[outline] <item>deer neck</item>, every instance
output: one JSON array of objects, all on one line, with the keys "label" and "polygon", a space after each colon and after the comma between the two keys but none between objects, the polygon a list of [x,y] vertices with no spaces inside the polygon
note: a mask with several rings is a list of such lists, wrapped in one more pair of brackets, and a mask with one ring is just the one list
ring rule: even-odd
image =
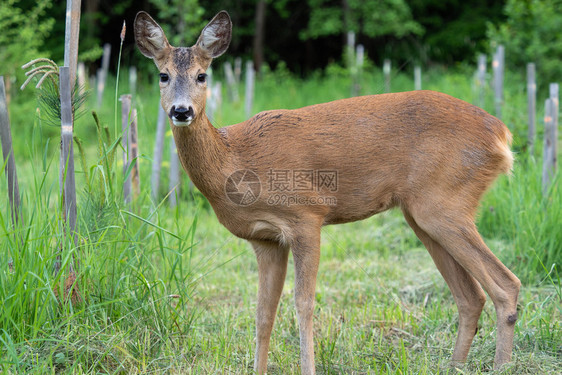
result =
[{"label": "deer neck", "polygon": [[203,114],[202,118],[194,120],[188,127],[177,127],[172,125],[172,130],[177,150],[178,155],[183,167],[196,187],[210,200],[224,195],[225,169],[226,164],[229,159],[229,150],[225,141],[225,136],[220,133],[210,122],[207,117]]}]

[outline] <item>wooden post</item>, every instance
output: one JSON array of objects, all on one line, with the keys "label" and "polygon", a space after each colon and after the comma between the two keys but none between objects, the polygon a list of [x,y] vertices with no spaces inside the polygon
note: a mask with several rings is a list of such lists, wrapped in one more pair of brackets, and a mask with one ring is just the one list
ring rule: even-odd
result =
[{"label": "wooden post", "polygon": [[67,226],[70,235],[73,236],[75,231],[77,210],[76,205],[75,175],[74,170],[73,145],[73,118],[71,98],[70,73],[69,67],[59,67],[60,83],[61,111],[61,136],[62,140],[61,145],[61,176],[63,184],[64,207]]},{"label": "wooden post", "polygon": [[246,76],[245,99],[245,112],[246,118],[250,117],[252,113],[253,102],[254,92],[254,78],[255,74],[252,61],[246,61]]},{"label": "wooden post", "polygon": [[545,124],[543,156],[543,173],[542,177],[543,187],[543,193],[547,193],[550,186],[552,178],[556,172],[557,166],[558,123],[559,109],[559,85],[556,83],[551,83],[549,87],[550,92],[550,96],[545,103],[545,116],[544,120]]},{"label": "wooden post", "polygon": [[499,45],[496,52],[494,56],[493,64],[494,78],[495,104],[495,114],[500,120],[502,116],[503,96],[504,65],[505,57],[505,50],[503,45]]},{"label": "wooden post", "polygon": [[559,83],[551,83],[549,86],[550,95],[550,99],[552,102],[552,107],[551,111],[552,121],[551,135],[552,141],[552,151],[551,155],[552,161],[553,174],[555,173],[558,167],[557,163],[558,149],[558,129],[559,107]]},{"label": "wooden post", "polygon": [[4,77],[0,75],[0,135],[3,155],[3,159],[5,166],[5,171],[8,181],[8,192],[12,218],[12,224],[15,227],[19,221],[20,203],[19,187],[18,182],[14,158],[11,133],[5,87],[4,84]]},{"label": "wooden post", "polygon": [[108,73],[110,56],[111,52],[111,45],[107,43],[103,46],[102,66],[100,70],[98,70],[97,77],[98,80],[97,85],[97,108],[101,107],[106,81]]},{"label": "wooden post", "polygon": [[127,175],[128,170],[130,161],[129,156],[130,152],[129,131],[129,117],[131,110],[131,94],[127,94],[120,97],[122,111],[121,115],[122,123],[122,145],[124,149],[123,156],[123,175],[126,177],[123,186],[123,192],[125,204],[131,201],[130,193],[131,195],[131,174]]},{"label": "wooden post", "polygon": [[422,89],[422,85],[421,68],[420,66],[415,66],[414,69],[414,82],[415,90],[420,90]]},{"label": "wooden post", "polygon": [[159,101],[158,106],[159,110],[158,113],[156,139],[154,147],[152,167],[151,180],[151,194],[153,201],[156,201],[158,197],[159,184],[163,150],[164,144],[164,140],[166,120],[167,116]]},{"label": "wooden post", "polygon": [[227,87],[230,101],[235,103],[239,101],[239,97],[237,84],[235,76],[231,65],[229,61],[224,64],[225,75],[227,83]]},{"label": "wooden post", "polygon": [[77,69],[78,83],[79,89],[82,91],[86,91],[87,79],[86,68],[84,62],[79,62],[78,65]]},{"label": "wooden post", "polygon": [[360,44],[355,47],[355,61],[353,61],[353,65],[351,71],[353,84],[352,82],[352,96],[356,96],[360,95],[361,91],[361,83],[362,73],[364,62],[364,46]]},{"label": "wooden post", "polygon": [[78,47],[80,24],[80,18],[81,0],[67,0],[66,15],[65,39],[64,62],[64,66],[69,67],[70,81],[70,86],[73,90],[76,79],[77,65]]},{"label": "wooden post", "polygon": [[139,154],[138,147],[138,137],[137,116],[137,112],[136,108],[133,108],[131,117],[132,117],[130,128],[130,159],[129,163],[134,163],[131,172],[132,185],[134,197],[137,198],[140,194],[140,179],[139,162],[138,158]]},{"label": "wooden post", "polygon": [[217,112],[221,107],[222,103],[222,86],[221,82],[217,81],[214,85],[212,94],[215,99],[216,105],[217,106],[216,108]]},{"label": "wooden post", "polygon": [[177,198],[180,194],[180,176],[179,159],[174,138],[172,135],[170,146],[170,176],[169,181],[170,201],[170,207],[176,207],[177,203]]},{"label": "wooden post", "polygon": [[550,186],[551,179],[554,173],[556,166],[556,144],[554,122],[554,105],[553,100],[550,98],[545,100],[545,115],[544,120],[545,126],[544,139],[542,183],[543,193],[546,194]]},{"label": "wooden post", "polygon": [[234,63],[234,73],[235,79],[237,84],[240,84],[242,71],[242,58],[240,57],[236,57]]},{"label": "wooden post", "polygon": [[357,66],[356,68],[355,53],[355,33],[352,31],[348,31],[346,35],[346,43],[344,47],[344,56],[345,66],[349,73],[351,78],[350,96],[357,96],[355,89],[356,77],[355,78]]},{"label": "wooden post", "polygon": [[206,106],[205,111],[208,118],[213,122],[214,116],[215,111],[216,107],[212,93],[213,86],[214,82],[213,71],[210,67],[207,71],[207,78],[206,101]]},{"label": "wooden post", "polygon": [[220,107],[222,102],[222,87],[221,82],[216,81],[212,84],[210,88],[207,89],[207,96],[208,100],[207,109],[207,114],[209,119],[213,120],[216,113]]},{"label": "wooden post", "polygon": [[385,92],[387,93],[391,92],[391,63],[390,59],[385,59],[383,65],[383,71],[385,79]]},{"label": "wooden post", "polygon": [[364,55],[365,49],[363,45],[362,44],[358,44],[356,47],[356,65],[360,68],[362,68],[364,65]]},{"label": "wooden post", "polygon": [[483,108],[485,104],[485,98],[486,76],[486,69],[487,61],[486,63],[487,58],[485,54],[480,54],[478,57],[478,63],[477,78],[479,93],[479,99],[478,103],[479,107]]},{"label": "wooden post", "polygon": [[536,91],[535,68],[535,63],[527,63],[527,87],[528,109],[528,138],[527,142],[529,149],[529,154],[532,155],[534,151],[534,147],[536,130]]},{"label": "wooden post", "polygon": [[[559,83],[551,83],[549,87],[550,97],[553,103],[552,116],[553,114],[553,126],[554,132],[555,148],[557,147],[558,135],[558,128],[559,106]],[[557,154],[555,151],[554,155],[555,161],[555,165],[556,163]]]},{"label": "wooden post", "polygon": [[129,91],[130,91],[133,98],[136,94],[137,80],[137,69],[135,66],[131,66],[129,70]]}]

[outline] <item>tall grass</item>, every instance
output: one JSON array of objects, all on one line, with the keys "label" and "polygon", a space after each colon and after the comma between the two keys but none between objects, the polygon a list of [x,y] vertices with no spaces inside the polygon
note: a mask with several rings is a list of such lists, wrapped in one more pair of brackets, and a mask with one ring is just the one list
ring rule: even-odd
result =
[{"label": "tall grass", "polygon": [[[95,158],[91,165],[90,181],[85,181],[85,174],[79,174],[79,186],[85,187],[79,196],[78,245],[64,236],[60,211],[56,166],[57,156],[51,152],[48,141],[41,152],[30,146],[27,152],[27,163],[19,165],[23,183],[22,218],[17,227],[11,227],[9,205],[2,205],[0,221],[0,368],[3,373],[94,372],[127,373],[141,369],[157,372],[170,366],[167,356],[183,345],[190,332],[196,309],[190,302],[194,286],[194,269],[189,262],[195,241],[196,206],[179,224],[171,225],[168,218],[163,223],[159,207],[150,202],[146,191],[131,207],[122,205],[121,187],[123,176],[110,179],[100,186],[106,193],[91,190],[101,188],[96,183],[100,173],[114,174],[113,167],[100,171],[104,160],[112,152],[107,145],[100,162]],[[75,283],[69,268],[73,257],[79,260]],[[43,130],[36,121],[32,138],[39,137]],[[58,256],[62,259],[60,272],[54,272]],[[0,190],[3,201],[7,196],[3,183]]]},{"label": "tall grass", "polygon": [[[0,299],[2,306],[0,313],[0,339],[2,343],[0,367],[6,373],[42,373],[49,371],[121,372],[128,373],[130,369],[142,368],[153,371],[168,366],[165,353],[173,352],[173,348],[181,345],[191,328],[195,307],[189,304],[194,286],[192,271],[189,260],[194,243],[194,227],[189,222],[176,233],[162,227],[157,212],[149,205],[141,210],[142,217],[116,205],[107,205],[106,224],[82,225],[78,247],[60,235],[60,213],[57,209],[56,198],[49,192],[58,190],[37,180],[36,190],[28,190],[24,200],[25,211],[20,226],[13,231],[9,226],[6,209],[1,213],[0,220],[3,236],[0,247]],[[76,284],[69,284],[68,269],[72,255],[79,259]],[[79,222],[92,222],[88,205],[81,205]],[[58,255],[63,256],[60,273],[54,274],[53,269]]]},{"label": "tall grass", "polygon": [[485,237],[505,240],[510,245],[504,251],[506,262],[525,282],[534,284],[549,278],[557,279],[561,269],[562,261],[562,199],[562,192],[560,188],[560,174],[556,175],[547,191],[543,191],[541,179],[542,173],[542,163],[533,158],[526,158],[516,163],[512,176],[501,178],[493,189],[484,199],[479,220],[479,228]]}]

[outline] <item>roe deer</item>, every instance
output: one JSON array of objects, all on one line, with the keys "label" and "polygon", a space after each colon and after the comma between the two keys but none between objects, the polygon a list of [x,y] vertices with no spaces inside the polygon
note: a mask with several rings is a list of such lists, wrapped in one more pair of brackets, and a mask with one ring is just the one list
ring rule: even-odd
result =
[{"label": "roe deer", "polygon": [[295,269],[295,302],[300,334],[301,372],[314,375],[313,315],[322,226],[359,220],[394,207],[400,207],[407,221],[429,252],[451,291],[459,311],[458,336],[452,356],[452,363],[465,362],[486,299],[485,290],[493,301],[497,316],[496,368],[510,361],[512,349],[520,281],[491,252],[480,237],[474,222],[479,199],[500,173],[510,172],[513,160],[509,145],[512,135],[501,121],[477,107],[442,93],[421,91],[358,97],[292,110],[274,110],[260,113],[244,122],[219,129],[214,128],[205,114],[206,90],[206,72],[212,60],[225,52],[230,43],[232,26],[228,13],[222,10],[205,26],[194,47],[172,47],[158,24],[145,12],[138,13],[135,20],[135,40],[142,54],[153,59],[160,72],[161,103],[169,117],[180,160],[191,180],[210,202],[219,221],[235,235],[249,241],[257,256],[259,279],[256,325],[257,339],[254,368],[259,375],[265,373],[271,333],[286,274],[289,251],[293,253]]}]

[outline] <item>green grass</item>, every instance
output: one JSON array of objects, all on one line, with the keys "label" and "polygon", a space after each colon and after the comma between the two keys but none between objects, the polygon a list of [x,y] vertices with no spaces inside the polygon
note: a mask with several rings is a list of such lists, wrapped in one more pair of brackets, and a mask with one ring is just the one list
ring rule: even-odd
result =
[{"label": "green grass", "polygon": [[[77,246],[62,234],[58,192],[58,129],[35,119],[35,102],[27,92],[14,96],[11,106],[11,120],[23,200],[22,222],[12,229],[5,183],[0,184],[0,368],[3,373],[125,374],[166,373],[175,374],[252,373],[257,285],[257,265],[249,244],[232,236],[221,226],[201,196],[184,189],[180,205],[172,210],[165,201],[150,202],[148,188],[158,97],[157,87],[140,81],[142,94],[134,100],[139,111],[140,168],[143,193],[130,207],[121,203],[121,173],[113,173],[112,193],[102,205],[97,195],[86,194],[86,181],[78,162],[79,210]],[[363,221],[324,229],[314,317],[316,364],[318,374],[475,374],[491,372],[495,345],[495,314],[491,301],[486,304],[466,367],[454,370],[447,367],[456,336],[457,314],[452,296],[422,245],[396,210]],[[518,153],[513,176],[500,178],[482,202],[478,225],[491,249],[523,280],[512,365],[500,373],[513,374],[561,373],[562,363],[562,289],[559,277],[562,258],[561,217],[562,196],[558,180],[546,196],[540,186],[540,146],[530,158],[525,148],[525,96],[517,83],[509,84],[506,96],[505,120],[515,135],[514,148]],[[256,85],[254,112],[276,108],[293,108],[349,96],[350,88],[346,71],[334,66],[303,81],[281,69],[267,73]],[[299,373],[298,326],[293,301],[294,275],[291,261],[271,344],[269,368],[271,374]],[[455,72],[436,70],[424,73],[424,88],[443,91],[471,102],[477,101],[469,73],[461,69]],[[78,120],[75,128],[85,147],[88,166],[98,165],[96,128],[89,113]],[[215,115],[215,125],[222,126],[244,120],[243,102],[228,103],[225,90],[223,106]],[[73,257],[80,260],[75,287],[82,300],[74,303],[62,298]],[[115,93],[109,88],[99,113],[102,124],[114,130]],[[382,74],[372,68],[365,73],[361,93],[381,93],[384,86]],[[407,74],[395,74],[391,85],[394,91],[408,90],[414,85]],[[60,254],[63,270],[55,276],[53,266]],[[166,162],[162,172],[161,200],[165,197]],[[120,149],[113,170],[122,171]],[[489,90],[484,108],[493,109]],[[127,84],[121,81],[119,95],[127,92]],[[89,176],[96,182],[96,168],[91,168]],[[519,82],[521,78],[513,77],[508,82]]]}]

